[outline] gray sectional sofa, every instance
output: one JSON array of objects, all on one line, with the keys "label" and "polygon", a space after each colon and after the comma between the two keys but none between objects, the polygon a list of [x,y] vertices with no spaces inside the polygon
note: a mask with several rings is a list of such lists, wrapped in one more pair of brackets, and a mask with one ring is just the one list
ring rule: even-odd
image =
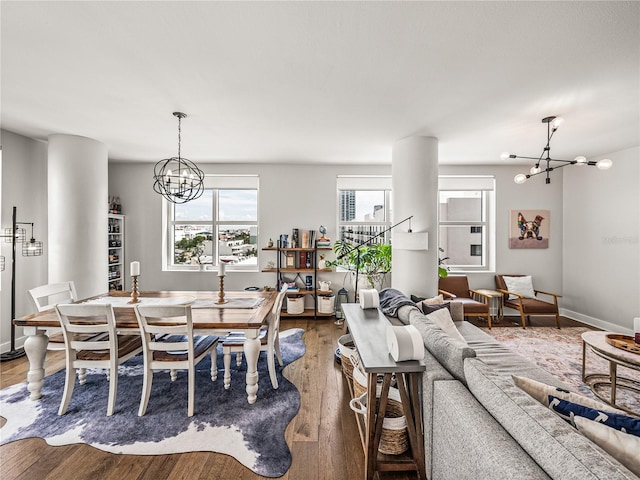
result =
[{"label": "gray sectional sofa", "polygon": [[515,353],[470,323],[462,321],[462,308],[451,304],[452,318],[467,344],[452,338],[428,320],[418,307],[406,305],[398,309],[396,322],[414,325],[422,335],[425,347],[426,372],[423,378],[423,410],[426,464],[428,477],[432,480],[453,480],[476,479],[488,480],[523,479],[566,479],[573,480],[602,479],[639,479],[636,475],[577,431],[562,419],[514,385],[511,375],[526,377],[548,384],[568,389],[564,384],[544,370]]}]

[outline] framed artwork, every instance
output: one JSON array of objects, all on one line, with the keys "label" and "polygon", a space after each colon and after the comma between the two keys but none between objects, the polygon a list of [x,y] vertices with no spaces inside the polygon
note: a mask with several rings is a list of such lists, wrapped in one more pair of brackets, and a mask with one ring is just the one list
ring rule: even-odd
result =
[{"label": "framed artwork", "polygon": [[510,210],[509,238],[509,248],[516,249],[548,248],[549,240],[550,210]]}]

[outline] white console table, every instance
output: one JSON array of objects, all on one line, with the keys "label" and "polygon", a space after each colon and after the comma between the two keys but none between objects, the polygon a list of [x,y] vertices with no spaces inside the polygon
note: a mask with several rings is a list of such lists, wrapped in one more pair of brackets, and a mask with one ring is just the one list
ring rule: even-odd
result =
[{"label": "white console table", "polygon": [[[427,479],[426,475],[420,388],[425,365],[423,361],[411,361],[395,362],[389,353],[386,338],[386,330],[390,322],[379,309],[362,309],[359,304],[342,304],[348,328],[360,357],[368,379],[367,405],[375,408],[368,408],[364,425],[359,424],[365,455],[365,480],[373,479],[377,471],[417,471],[419,479]],[[388,401],[388,395],[393,373],[395,375],[408,428],[409,454],[397,455],[383,455],[378,452],[378,448]],[[378,375],[382,375],[383,379],[379,400],[376,402],[376,388]],[[361,417],[357,416],[359,423]]]}]

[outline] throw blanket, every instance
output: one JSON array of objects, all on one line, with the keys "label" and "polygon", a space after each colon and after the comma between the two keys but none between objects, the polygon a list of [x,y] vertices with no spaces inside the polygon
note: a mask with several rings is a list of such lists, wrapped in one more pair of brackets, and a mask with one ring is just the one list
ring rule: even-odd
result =
[{"label": "throw blanket", "polygon": [[400,307],[407,305],[416,307],[416,304],[401,292],[392,288],[382,289],[379,294],[380,302],[380,307],[383,313],[388,316],[397,317],[397,312]]}]

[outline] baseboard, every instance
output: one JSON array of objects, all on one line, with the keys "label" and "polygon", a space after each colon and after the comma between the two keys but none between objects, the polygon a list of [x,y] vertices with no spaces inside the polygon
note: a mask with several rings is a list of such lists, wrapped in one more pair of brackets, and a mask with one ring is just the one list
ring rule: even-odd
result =
[{"label": "baseboard", "polygon": [[619,325],[615,324],[593,317],[588,316],[583,314],[566,309],[560,307],[559,311],[560,315],[564,316],[588,325],[607,331],[633,336],[633,333],[632,329],[622,327]]},{"label": "baseboard", "polygon": [[[0,344],[0,352],[3,353],[9,352],[11,349],[11,341],[7,341]],[[15,341],[15,345],[17,349],[22,347],[24,346],[24,342],[27,337],[23,336],[24,337],[16,338]]]}]

